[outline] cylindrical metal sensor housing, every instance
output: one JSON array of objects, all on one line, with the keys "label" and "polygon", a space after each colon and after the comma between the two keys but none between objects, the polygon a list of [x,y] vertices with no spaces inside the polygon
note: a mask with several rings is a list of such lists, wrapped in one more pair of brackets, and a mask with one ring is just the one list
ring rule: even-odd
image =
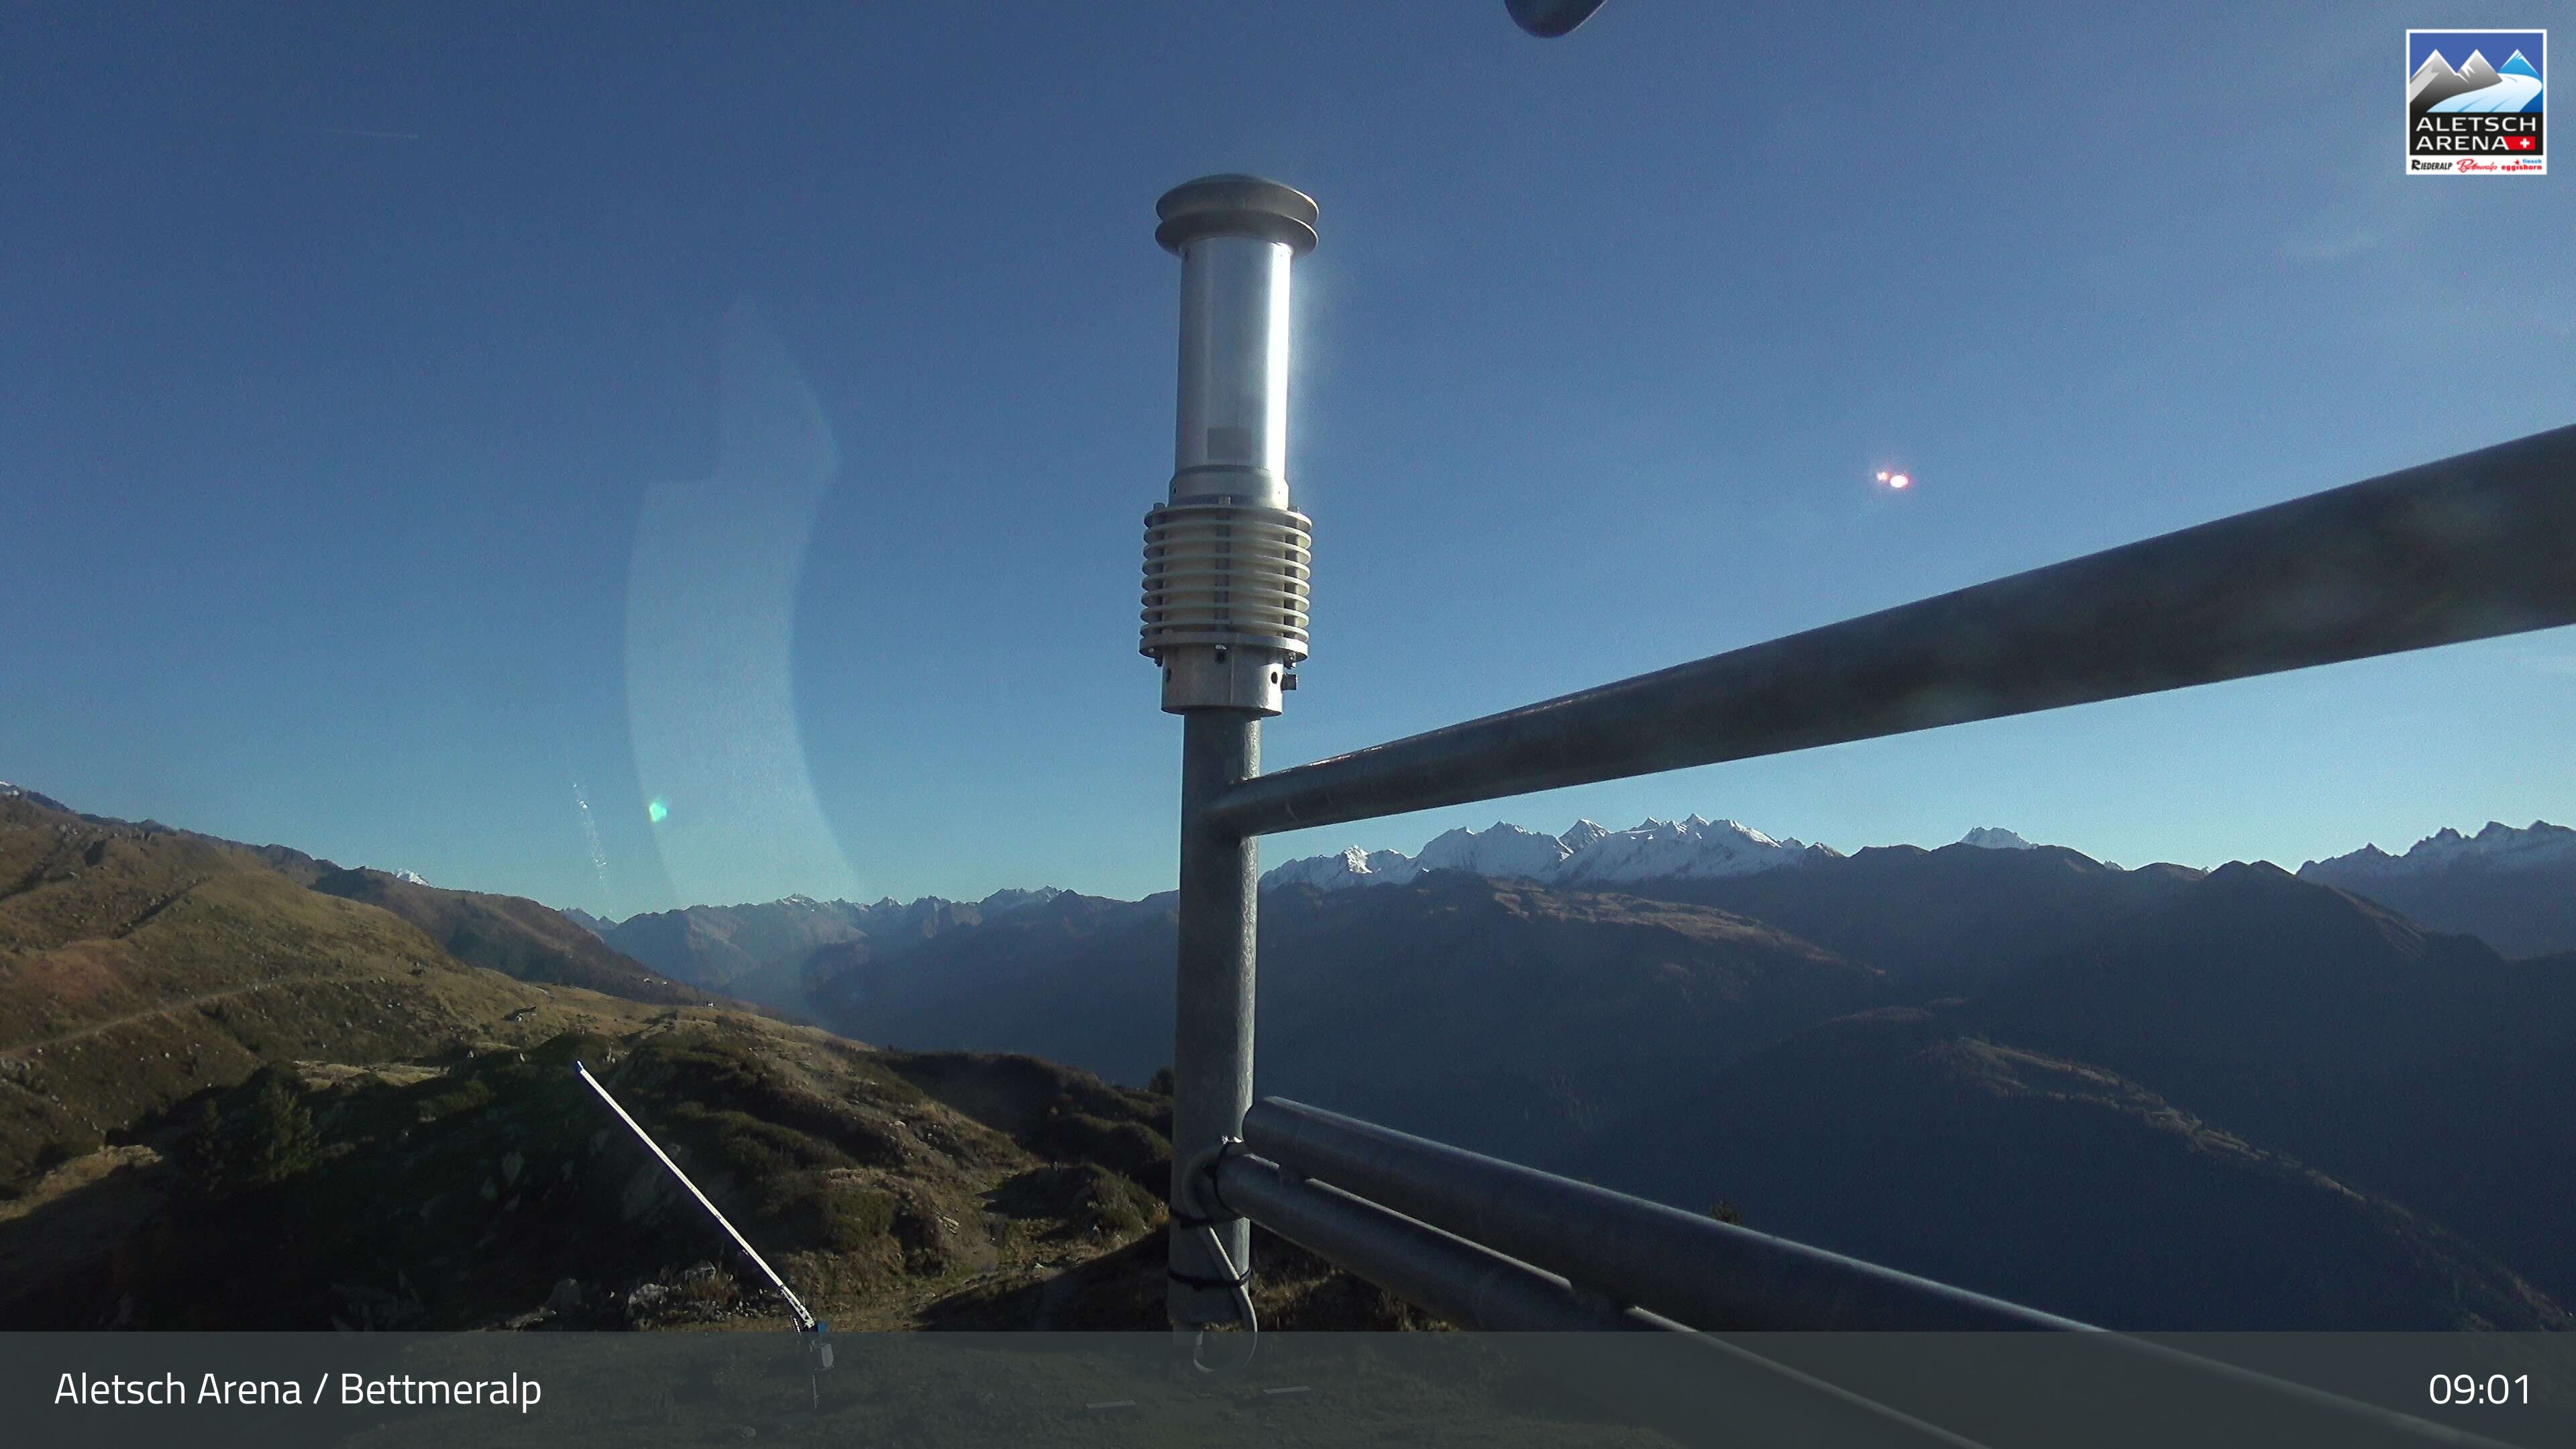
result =
[{"label": "cylindrical metal sensor housing", "polygon": [[1148,512],[1141,651],[1162,665],[1164,710],[1227,709],[1274,716],[1308,647],[1310,523],[1290,508],[1286,464],[1291,262],[1315,245],[1316,206],[1310,198],[1276,181],[1224,174],[1186,183],[1160,199],[1157,240],[1183,260],[1175,466],[1166,504]]},{"label": "cylindrical metal sensor housing", "polygon": [[1232,494],[1272,506],[1284,506],[1287,381],[1289,350],[1290,247],[1254,236],[1211,235],[1184,246],[1174,499],[1206,493]]}]

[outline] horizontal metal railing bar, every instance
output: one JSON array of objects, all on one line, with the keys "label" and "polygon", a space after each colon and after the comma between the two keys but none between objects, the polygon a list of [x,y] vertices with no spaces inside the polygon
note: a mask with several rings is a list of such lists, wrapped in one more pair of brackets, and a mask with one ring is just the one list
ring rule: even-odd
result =
[{"label": "horizontal metal railing bar", "polygon": [[1611,1300],[1705,1330],[2088,1330],[2086,1324],[1272,1096],[1255,1102],[1241,1133],[1249,1152],[1362,1199],[1571,1281]]},{"label": "horizontal metal railing bar", "polygon": [[1656,1330],[1665,1326],[1577,1294],[1563,1282],[1523,1264],[1321,1185],[1300,1181],[1257,1157],[1230,1155],[1216,1169],[1217,1190],[1225,1205],[1282,1237],[1462,1327],[1495,1331]]},{"label": "horizontal metal railing bar", "polygon": [[2576,623],[2576,427],[2565,427],[1839,623],[1239,783],[1211,803],[1210,825],[1247,837],[1870,738]]}]

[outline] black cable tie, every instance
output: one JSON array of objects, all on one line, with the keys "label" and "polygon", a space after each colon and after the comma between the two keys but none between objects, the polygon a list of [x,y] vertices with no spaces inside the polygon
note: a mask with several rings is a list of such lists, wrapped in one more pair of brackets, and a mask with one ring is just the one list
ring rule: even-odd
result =
[{"label": "black cable tie", "polygon": [[1167,1265],[1166,1274],[1168,1278],[1192,1288],[1206,1290],[1225,1290],[1230,1291],[1247,1287],[1253,1276],[1248,1270],[1234,1278],[1211,1277],[1186,1273]]},{"label": "black cable tie", "polygon": [[1218,1172],[1227,1155],[1243,1146],[1239,1138],[1227,1138],[1221,1142],[1216,1152],[1200,1171],[1205,1180],[1207,1199],[1227,1215],[1222,1221],[1242,1220],[1245,1215],[1232,1208],[1223,1198],[1218,1178]]}]

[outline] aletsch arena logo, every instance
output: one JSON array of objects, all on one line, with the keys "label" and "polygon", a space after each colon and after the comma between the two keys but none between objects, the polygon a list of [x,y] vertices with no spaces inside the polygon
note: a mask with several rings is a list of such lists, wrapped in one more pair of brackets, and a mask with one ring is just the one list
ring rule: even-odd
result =
[{"label": "aletsch arena logo", "polygon": [[2545,30],[2411,30],[2407,32],[2407,171],[2414,175],[2545,175]]}]

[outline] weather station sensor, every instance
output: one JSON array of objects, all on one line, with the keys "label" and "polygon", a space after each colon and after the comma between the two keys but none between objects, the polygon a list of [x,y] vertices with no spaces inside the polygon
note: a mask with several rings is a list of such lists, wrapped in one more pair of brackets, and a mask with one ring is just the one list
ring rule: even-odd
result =
[{"label": "weather station sensor", "polygon": [[1162,709],[1176,713],[1212,708],[1275,716],[1308,649],[1311,520],[1291,508],[1286,466],[1291,261],[1315,247],[1318,209],[1312,198],[1277,182],[1231,173],[1188,182],[1160,198],[1156,240],[1183,260],[1175,464],[1167,501],[1147,513],[1140,651],[1162,666]]}]

